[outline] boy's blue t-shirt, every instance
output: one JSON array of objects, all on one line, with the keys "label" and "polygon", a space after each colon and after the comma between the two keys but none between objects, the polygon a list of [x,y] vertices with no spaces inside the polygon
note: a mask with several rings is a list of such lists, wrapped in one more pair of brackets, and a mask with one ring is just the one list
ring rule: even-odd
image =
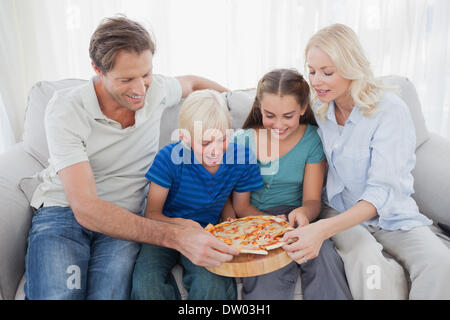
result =
[{"label": "boy's blue t-shirt", "polygon": [[220,215],[227,199],[233,190],[237,192],[247,192],[262,189],[264,185],[255,156],[248,147],[230,143],[223,156],[222,163],[216,173],[212,174],[205,169],[202,164],[197,161],[192,150],[185,147],[180,141],[166,146],[159,151],[146,175],[147,179],[165,188],[170,189],[163,208],[163,214],[169,217],[176,217],[195,220],[204,227],[208,224],[217,224],[220,219]]}]

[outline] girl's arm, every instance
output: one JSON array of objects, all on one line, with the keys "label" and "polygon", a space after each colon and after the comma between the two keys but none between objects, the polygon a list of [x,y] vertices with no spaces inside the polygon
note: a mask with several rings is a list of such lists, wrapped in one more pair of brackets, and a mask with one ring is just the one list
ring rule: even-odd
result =
[{"label": "girl's arm", "polygon": [[236,213],[237,217],[241,217],[259,215],[266,215],[265,213],[257,209],[257,208],[250,204],[250,192],[244,192],[240,193],[240,192],[233,191],[232,200],[232,204],[233,208]]},{"label": "girl's arm", "polygon": [[305,167],[303,186],[303,195],[302,206],[292,211],[288,216],[289,222],[293,227],[296,222],[299,227],[309,224],[309,222],[317,218],[320,212],[321,206],[321,199],[322,189],[325,173],[325,169],[326,161],[324,160],[318,163],[307,163]]},{"label": "girl's arm", "polygon": [[178,218],[174,218],[168,217],[163,214],[163,207],[167,197],[169,190],[168,188],[165,188],[155,183],[151,183],[149,189],[146,209],[145,213],[145,217],[152,219],[173,223],[181,225],[202,228],[200,224],[195,221],[188,219]]}]

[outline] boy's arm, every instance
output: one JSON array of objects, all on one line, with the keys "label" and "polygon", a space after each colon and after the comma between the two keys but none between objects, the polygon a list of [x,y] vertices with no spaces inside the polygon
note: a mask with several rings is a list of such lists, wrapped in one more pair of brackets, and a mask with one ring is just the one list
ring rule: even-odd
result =
[{"label": "boy's arm", "polygon": [[237,216],[240,217],[259,215],[266,215],[265,213],[257,209],[257,208],[250,204],[250,192],[239,192],[233,191],[232,202],[233,208],[235,211]]},{"label": "boy's arm", "polygon": [[188,219],[168,217],[163,214],[163,208],[168,195],[169,189],[152,182],[150,185],[148,195],[147,204],[145,213],[145,217],[149,218],[177,224],[187,226],[196,227],[202,228],[200,224],[195,221]]},{"label": "boy's arm", "polygon": [[232,197],[230,196],[227,200],[222,211],[221,216],[222,221],[226,221],[230,219],[235,219],[237,216],[232,204]]}]

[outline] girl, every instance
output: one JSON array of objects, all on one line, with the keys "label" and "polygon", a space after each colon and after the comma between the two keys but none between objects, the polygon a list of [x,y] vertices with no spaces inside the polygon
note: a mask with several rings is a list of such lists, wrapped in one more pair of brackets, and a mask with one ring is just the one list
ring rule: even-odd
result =
[{"label": "girl", "polygon": [[[319,215],[321,204],[321,195],[325,166],[325,158],[309,101],[310,91],[308,84],[296,70],[280,69],[268,73],[259,81],[255,99],[250,113],[243,126],[243,130],[235,134],[236,143],[248,145],[256,154],[265,186],[262,190],[254,191],[249,195],[251,204],[267,214],[288,214],[289,223],[297,225],[299,229],[307,225]],[[296,261],[277,271],[257,277],[243,278],[243,299],[292,299],[299,270],[301,268],[302,290],[304,299],[352,299],[347,284],[341,259],[335,250],[332,242],[328,240],[322,246],[321,250],[317,249],[316,259],[308,260],[298,260],[302,252],[288,253]],[[233,208],[238,202],[233,197]]]}]

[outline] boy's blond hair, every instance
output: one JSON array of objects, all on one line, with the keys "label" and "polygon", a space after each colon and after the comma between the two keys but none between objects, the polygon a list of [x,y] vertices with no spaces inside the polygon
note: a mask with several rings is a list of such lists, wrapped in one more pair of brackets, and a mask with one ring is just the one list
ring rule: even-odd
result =
[{"label": "boy's blond hair", "polygon": [[179,112],[178,121],[178,126],[179,130],[187,130],[192,138],[193,137],[197,140],[201,139],[201,137],[194,137],[194,125],[200,121],[203,135],[207,129],[216,129],[221,131],[225,134],[226,130],[231,129],[231,117],[225,101],[216,91],[207,89],[208,90],[197,90],[190,94],[185,100]]}]

